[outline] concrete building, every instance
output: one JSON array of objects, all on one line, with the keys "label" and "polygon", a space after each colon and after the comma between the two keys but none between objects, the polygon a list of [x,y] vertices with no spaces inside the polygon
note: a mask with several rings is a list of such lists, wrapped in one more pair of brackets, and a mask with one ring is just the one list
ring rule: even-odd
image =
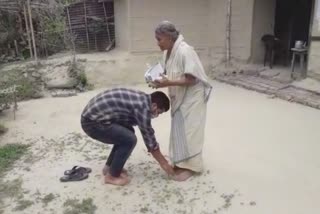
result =
[{"label": "concrete building", "polygon": [[[173,22],[184,36],[187,42],[191,45],[195,47],[207,69],[209,69],[224,62],[226,58],[227,0],[114,0],[116,46],[119,50],[127,52],[131,58],[138,57],[135,63],[140,62],[139,69],[143,69],[148,58],[158,58],[161,54],[154,38],[154,30],[158,23],[163,20],[168,20]],[[290,48],[294,47],[294,43],[297,39],[306,41],[310,48],[308,60],[308,76],[320,79],[320,63],[316,60],[320,53],[320,36],[318,24],[312,24],[320,18],[320,7],[317,0],[294,0],[294,4],[292,0],[232,0],[231,29],[231,54],[232,60],[238,63],[247,64],[249,63],[262,65],[265,51],[261,38],[264,34],[278,34],[287,46],[287,50],[289,54],[287,61],[287,67],[290,68]],[[287,10],[291,10],[291,14],[287,14]],[[293,14],[300,14],[293,17]],[[312,14],[319,14],[317,17]],[[319,13],[315,12],[318,8]]]},{"label": "concrete building", "polygon": [[312,40],[310,48],[309,54],[308,75],[313,78],[320,80],[320,63],[319,59],[320,55],[320,2],[319,0],[315,0],[313,16],[313,22],[311,36]]}]

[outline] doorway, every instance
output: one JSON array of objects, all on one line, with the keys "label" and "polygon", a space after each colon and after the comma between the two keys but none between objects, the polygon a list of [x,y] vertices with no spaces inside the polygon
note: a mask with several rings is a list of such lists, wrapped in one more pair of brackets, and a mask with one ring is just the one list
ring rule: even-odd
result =
[{"label": "doorway", "polygon": [[291,52],[291,48],[295,46],[295,41],[301,41],[305,42],[306,47],[309,47],[310,41],[310,37],[311,17],[314,0],[277,0],[276,3],[275,16],[275,20],[274,33],[275,37],[279,39],[279,43],[281,51],[275,56],[275,63],[279,63],[283,62],[285,66],[286,65],[290,65],[290,61],[292,56]]}]

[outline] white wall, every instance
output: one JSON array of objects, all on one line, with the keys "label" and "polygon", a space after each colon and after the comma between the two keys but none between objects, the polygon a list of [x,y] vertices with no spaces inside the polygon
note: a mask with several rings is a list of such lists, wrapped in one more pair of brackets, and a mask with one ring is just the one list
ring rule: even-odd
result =
[{"label": "white wall", "polygon": [[[310,50],[309,49],[308,69],[308,76],[312,77],[316,79],[320,80],[320,60],[319,62],[320,54],[320,41],[311,41]],[[312,30],[312,36],[315,36],[319,37],[320,35],[320,29],[319,25],[320,15],[320,2],[319,0],[315,0],[314,12],[314,16]]]},{"label": "white wall", "polygon": [[236,59],[247,63],[250,58],[251,54],[252,25],[254,0],[232,0],[232,16],[231,39],[231,51],[232,57]]},{"label": "white wall", "polygon": [[184,36],[188,43],[198,49],[207,49],[209,45],[208,40],[208,32],[209,0],[134,0],[130,0],[130,8],[129,23],[131,34],[131,52],[159,51],[154,36],[154,29],[160,21],[168,20],[174,23]]},{"label": "white wall", "polygon": [[226,0],[211,0],[210,3],[209,24],[208,26],[209,30],[209,39],[208,37],[210,51],[209,49],[212,65],[216,65],[222,63],[225,58],[226,48],[226,22],[227,24],[226,15],[227,7]]},{"label": "white wall", "polygon": [[320,80],[320,61],[319,63],[320,55],[320,41],[312,41],[309,54],[308,74],[310,76]]},{"label": "white wall", "polygon": [[123,50],[128,50],[130,46],[130,42],[129,38],[130,33],[128,29],[129,6],[129,1],[131,0],[115,0],[114,3],[115,24],[115,31],[116,47]]},{"label": "white wall", "polygon": [[[115,4],[116,22],[117,44],[132,53],[160,53],[154,37],[154,30],[158,23],[163,20],[168,20],[173,22],[184,36],[187,42],[196,48],[202,60],[209,58],[208,63],[214,65],[221,63],[225,57],[226,31],[226,20],[227,4],[226,0],[130,0],[115,0]],[[257,46],[257,41],[252,42],[252,36],[261,33],[261,29],[255,28],[255,32],[253,32],[254,6],[254,0],[233,0],[232,11],[231,52],[233,59],[243,62],[248,62],[251,56],[257,49],[252,50],[252,45]],[[264,1],[264,4],[269,5],[268,0],[257,0],[261,3]],[[263,5],[259,8],[265,15],[266,11],[262,11]]]},{"label": "white wall", "polygon": [[[231,33],[231,56],[233,60],[244,62],[248,62],[251,56],[252,34],[252,29],[254,6],[254,0],[233,0],[232,3]],[[212,65],[214,66],[224,61],[226,56],[226,37],[227,15],[227,0],[210,0],[209,27],[209,39],[210,57],[212,60]]]},{"label": "white wall", "polygon": [[320,2],[319,0],[315,0],[314,5],[314,13],[312,29],[312,35],[315,36],[320,36]]}]

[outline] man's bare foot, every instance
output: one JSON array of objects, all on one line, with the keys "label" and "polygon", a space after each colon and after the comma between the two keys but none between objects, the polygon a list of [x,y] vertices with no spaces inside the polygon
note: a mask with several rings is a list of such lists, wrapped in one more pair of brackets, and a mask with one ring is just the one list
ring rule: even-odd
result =
[{"label": "man's bare foot", "polygon": [[106,184],[110,184],[119,186],[123,186],[129,183],[130,181],[131,180],[127,177],[118,176],[120,177],[114,177],[108,173],[107,172],[107,176],[106,174],[104,179],[105,183]]},{"label": "man's bare foot", "polygon": [[[102,171],[102,174],[105,176],[108,174],[109,170],[110,167],[106,165],[105,165]],[[122,177],[128,177],[128,173],[126,169],[123,169],[120,175]]]},{"label": "man's bare foot", "polygon": [[188,180],[188,179],[194,175],[194,172],[190,170],[186,169],[182,169],[182,168],[175,167],[175,174],[172,178],[173,180],[181,182],[184,181]]}]

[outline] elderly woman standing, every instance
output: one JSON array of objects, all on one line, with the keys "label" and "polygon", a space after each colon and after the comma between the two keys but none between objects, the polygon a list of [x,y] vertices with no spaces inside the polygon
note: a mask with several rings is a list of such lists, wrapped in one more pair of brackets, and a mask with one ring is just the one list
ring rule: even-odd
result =
[{"label": "elderly woman standing", "polygon": [[195,173],[199,173],[203,171],[202,151],[204,140],[204,135],[206,116],[206,108],[208,99],[212,88],[206,75],[202,64],[195,50],[185,42],[183,37],[177,30],[173,24],[167,21],[162,21],[155,30],[155,36],[158,42],[158,45],[163,52],[164,50],[163,66],[166,74],[162,79],[155,82],[157,88],[168,87],[172,106],[171,111],[171,115],[172,119],[171,123],[170,146],[169,150],[171,159],[175,167],[176,174],[174,180],[183,181],[191,177]]}]

